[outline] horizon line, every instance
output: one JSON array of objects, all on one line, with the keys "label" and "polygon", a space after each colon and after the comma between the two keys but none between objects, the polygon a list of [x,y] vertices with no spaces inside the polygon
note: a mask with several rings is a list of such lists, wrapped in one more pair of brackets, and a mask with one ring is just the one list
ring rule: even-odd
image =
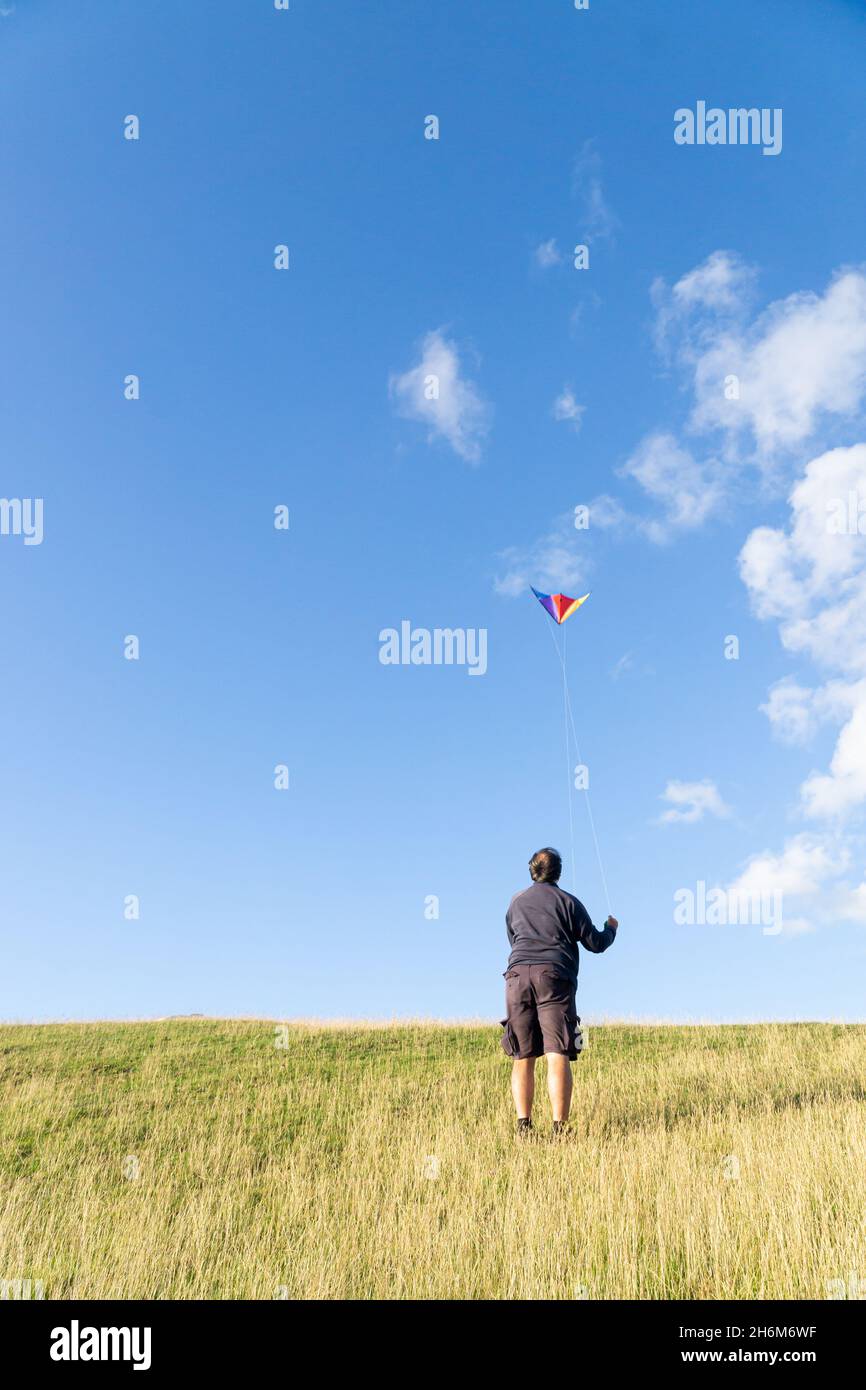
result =
[{"label": "horizon line", "polygon": [[[498,1021],[476,1016],[448,1018],[408,1015],[395,1015],[388,1017],[361,1017],[339,1016],[332,1017],[261,1015],[214,1015],[193,1013],[186,1014],[147,1016],[29,1019],[0,1019],[0,1027],[30,1027],[124,1025],[171,1022],[210,1023],[257,1023],[327,1029],[351,1027],[379,1028],[420,1026],[431,1027],[500,1028]],[[599,1016],[585,1018],[584,1027],[710,1027],[811,1025],[816,1026],[861,1026],[866,1023],[866,1018],[849,1019],[840,1017],[726,1018],[687,1017],[679,1018],[650,1016],[630,1017]]]}]

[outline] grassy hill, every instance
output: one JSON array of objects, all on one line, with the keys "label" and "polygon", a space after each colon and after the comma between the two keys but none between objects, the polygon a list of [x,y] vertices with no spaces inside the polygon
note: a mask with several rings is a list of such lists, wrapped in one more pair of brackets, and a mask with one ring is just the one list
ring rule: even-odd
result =
[{"label": "grassy hill", "polygon": [[636,1298],[827,1297],[831,1281],[866,1275],[866,1026],[818,1025],[667,1027],[611,1025],[590,1029],[588,1048],[575,1066],[574,1135],[567,1143],[550,1142],[546,1096],[538,1107],[539,1137],[516,1143],[498,1028],[468,1025],[277,1025],[262,1021],[172,1020],[140,1023],[0,1027],[0,1280],[42,1280],[45,1298]]}]

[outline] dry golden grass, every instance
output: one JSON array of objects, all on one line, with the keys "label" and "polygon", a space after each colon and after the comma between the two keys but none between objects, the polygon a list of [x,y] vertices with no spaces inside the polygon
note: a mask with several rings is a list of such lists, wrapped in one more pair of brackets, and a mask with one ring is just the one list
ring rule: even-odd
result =
[{"label": "dry golden grass", "polygon": [[497,1029],[480,1025],[289,1025],[285,1048],[268,1021],[168,1020],[152,1023],[0,1027],[0,1280],[41,1280],[47,1298],[644,1298],[827,1297],[829,1281],[866,1276],[866,1027],[849,1025],[651,1026],[608,1025],[591,1030],[589,1047],[575,1067],[574,1135],[564,1144],[549,1141],[541,1063],[536,1139],[516,1142]]}]

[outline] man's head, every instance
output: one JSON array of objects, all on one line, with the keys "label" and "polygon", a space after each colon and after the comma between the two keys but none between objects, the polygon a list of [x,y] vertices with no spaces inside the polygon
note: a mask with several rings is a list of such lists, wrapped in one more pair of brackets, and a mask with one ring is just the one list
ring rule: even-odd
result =
[{"label": "man's head", "polygon": [[529,861],[529,869],[532,880],[539,883],[555,883],[559,880],[562,869],[562,863],[560,855],[555,849],[549,847],[538,850]]}]

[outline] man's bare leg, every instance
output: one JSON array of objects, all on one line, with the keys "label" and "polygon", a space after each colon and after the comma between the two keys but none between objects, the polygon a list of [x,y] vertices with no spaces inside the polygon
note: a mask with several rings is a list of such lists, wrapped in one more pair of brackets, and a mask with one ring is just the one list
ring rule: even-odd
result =
[{"label": "man's bare leg", "polygon": [[554,1123],[568,1121],[573,1085],[571,1067],[568,1057],[563,1054],[551,1053],[546,1055],[548,1078],[548,1088]]},{"label": "man's bare leg", "polygon": [[518,1119],[530,1119],[534,1096],[535,1058],[531,1057],[526,1059],[514,1059],[511,1078],[511,1088]]}]

